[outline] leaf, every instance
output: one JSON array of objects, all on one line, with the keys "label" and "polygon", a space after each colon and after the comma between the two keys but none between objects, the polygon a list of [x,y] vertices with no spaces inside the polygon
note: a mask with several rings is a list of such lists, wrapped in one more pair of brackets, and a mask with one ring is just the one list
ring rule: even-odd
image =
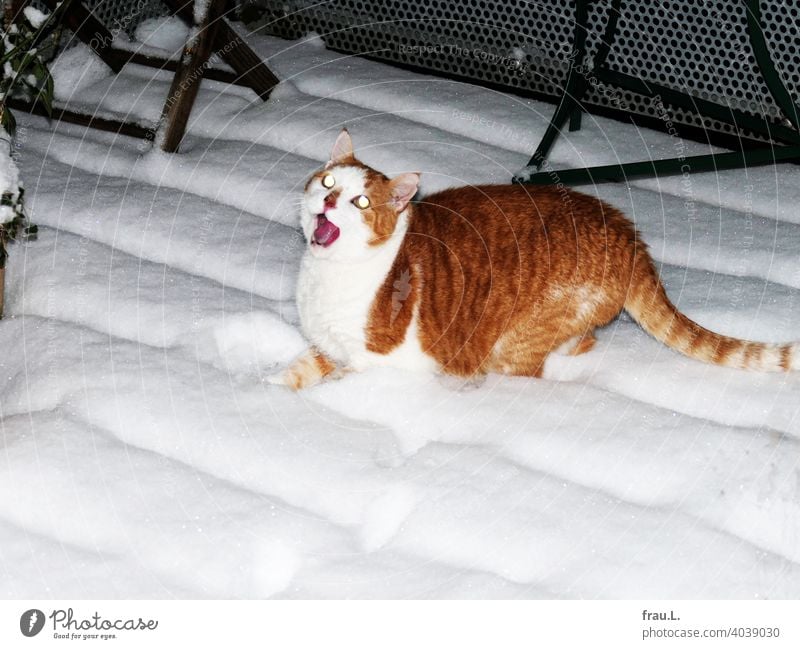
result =
[{"label": "leaf", "polygon": [[7,106],[3,106],[1,125],[12,138],[16,135],[16,122],[15,118],[10,110]]},{"label": "leaf", "polygon": [[31,69],[31,73],[35,78],[38,85],[43,79],[44,72],[43,71],[43,67],[40,61],[35,58],[31,58],[29,66]]},{"label": "leaf", "polygon": [[52,77],[48,72],[45,82],[45,86],[40,91],[39,95],[43,102],[49,118],[52,118],[53,107],[52,103],[54,90]]}]

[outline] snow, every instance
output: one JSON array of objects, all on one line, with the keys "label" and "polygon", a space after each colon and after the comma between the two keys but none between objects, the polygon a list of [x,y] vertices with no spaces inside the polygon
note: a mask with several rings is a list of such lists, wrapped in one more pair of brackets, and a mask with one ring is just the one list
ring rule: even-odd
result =
[{"label": "snow", "polygon": [[137,42],[149,47],[165,50],[170,53],[175,53],[182,49],[188,37],[189,29],[181,19],[173,16],[146,19],[137,26],[134,35]]},{"label": "snow", "polygon": [[206,19],[208,15],[210,0],[194,0],[193,13],[194,21],[196,25],[202,24]]},{"label": "snow", "polygon": [[325,49],[326,45],[322,36],[316,32],[310,31],[304,36],[303,42],[305,46],[313,47],[321,49]]},{"label": "snow", "polygon": [[38,29],[48,19],[48,15],[33,7],[27,6],[23,8],[23,14],[27,20],[34,29]]},{"label": "snow", "polygon": [[[553,356],[542,380],[492,376],[479,386],[384,369],[353,375],[296,394],[263,380],[304,348],[293,299],[302,243],[295,209],[306,178],[326,160],[336,133],[348,125],[360,157],[389,174],[421,170],[424,192],[470,182],[506,182],[529,159],[553,106],[329,52],[313,37],[297,42],[250,38],[283,82],[266,105],[248,90],[203,81],[180,155],[169,156],[126,138],[19,114],[26,135],[19,159],[31,219],[40,226],[39,240],[12,248],[7,271],[6,319],[0,321],[2,444],[0,475],[0,595],[7,597],[76,597],[797,598],[800,592],[800,375],[752,375],[690,361],[658,344],[624,316],[600,333],[596,349],[581,357]],[[775,341],[800,339],[799,186],[796,166],[781,166],[584,188],[621,207],[635,220],[659,265],[669,294],[690,317],[725,334]],[[86,106],[145,123],[159,119],[171,75],[132,65],[116,76],[90,74],[91,60],[79,50],[58,64],[55,77]],[[708,147],[587,115],[581,131],[563,134],[552,154],[554,168],[703,151]]]},{"label": "snow", "polygon": [[0,225],[11,222],[17,215],[14,206],[18,199],[20,190],[20,180],[18,168],[12,156],[10,147],[12,140],[4,129],[0,128],[0,173],[0,195],[10,195],[12,205],[0,205]]},{"label": "snow", "polygon": [[78,43],[62,51],[56,59],[49,65],[54,85],[54,97],[64,102],[82,102],[82,91],[103,79],[112,77],[113,72],[92,50],[89,46],[82,43]]}]

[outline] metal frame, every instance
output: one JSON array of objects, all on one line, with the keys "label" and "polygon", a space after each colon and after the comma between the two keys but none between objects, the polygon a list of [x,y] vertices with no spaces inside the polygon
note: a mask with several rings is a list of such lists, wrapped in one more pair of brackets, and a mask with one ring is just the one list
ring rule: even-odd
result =
[{"label": "metal frame", "polygon": [[[786,161],[800,162],[800,109],[780,78],[768,49],[763,30],[759,0],[746,0],[747,32],[760,71],[769,91],[791,126],[776,125],[765,119],[724,105],[700,99],[679,91],[612,70],[606,66],[606,59],[614,40],[622,0],[612,0],[602,40],[596,53],[593,68],[589,75],[580,73],[586,56],[586,42],[589,7],[594,0],[576,0],[575,25],[569,71],[563,94],[548,126],[526,169],[533,168],[539,172],[528,176],[520,173],[512,180],[517,183],[534,184],[575,184],[623,180],[635,177],[650,177],[744,168]],[[588,76],[607,84],[651,97],[660,96],[664,103],[683,108],[759,134],[779,144],[772,144],[725,153],[627,163],[575,169],[540,171],[550,150],[566,120],[570,118],[570,131],[579,128],[582,105],[588,86]]]}]

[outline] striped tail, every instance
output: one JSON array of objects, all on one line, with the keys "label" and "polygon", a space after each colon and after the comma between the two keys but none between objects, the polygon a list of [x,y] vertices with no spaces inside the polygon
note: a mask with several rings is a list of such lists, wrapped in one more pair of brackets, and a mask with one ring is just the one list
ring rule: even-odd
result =
[{"label": "striped tail", "polygon": [[648,254],[640,249],[635,253],[634,267],[629,291],[624,308],[646,331],[671,348],[694,359],[728,367],[766,372],[780,372],[800,369],[800,343],[772,344],[747,341],[717,334],[702,327],[681,313],[669,300]]}]

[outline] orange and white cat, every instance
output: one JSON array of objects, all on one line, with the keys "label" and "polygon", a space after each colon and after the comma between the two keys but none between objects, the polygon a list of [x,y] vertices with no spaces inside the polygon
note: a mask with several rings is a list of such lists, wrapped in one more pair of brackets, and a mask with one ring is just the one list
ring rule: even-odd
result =
[{"label": "orange and white cat", "polygon": [[268,380],[300,389],[338,372],[388,366],[475,379],[491,372],[539,377],[548,354],[558,350],[580,355],[594,347],[594,330],[607,324],[624,309],[649,333],[673,349],[693,358],[730,367],[767,371],[800,370],[800,344],[773,345],[740,340],[713,333],[687,318],[669,301],[646,248],[629,220],[614,207],[581,193],[550,188],[503,185],[453,188],[410,203],[418,188],[419,174],[405,173],[391,179],[355,158],[350,137],[344,129],[334,144],[330,160],[306,185],[300,221],[308,244],[300,269],[297,297],[301,326],[312,347],[285,370]]}]

